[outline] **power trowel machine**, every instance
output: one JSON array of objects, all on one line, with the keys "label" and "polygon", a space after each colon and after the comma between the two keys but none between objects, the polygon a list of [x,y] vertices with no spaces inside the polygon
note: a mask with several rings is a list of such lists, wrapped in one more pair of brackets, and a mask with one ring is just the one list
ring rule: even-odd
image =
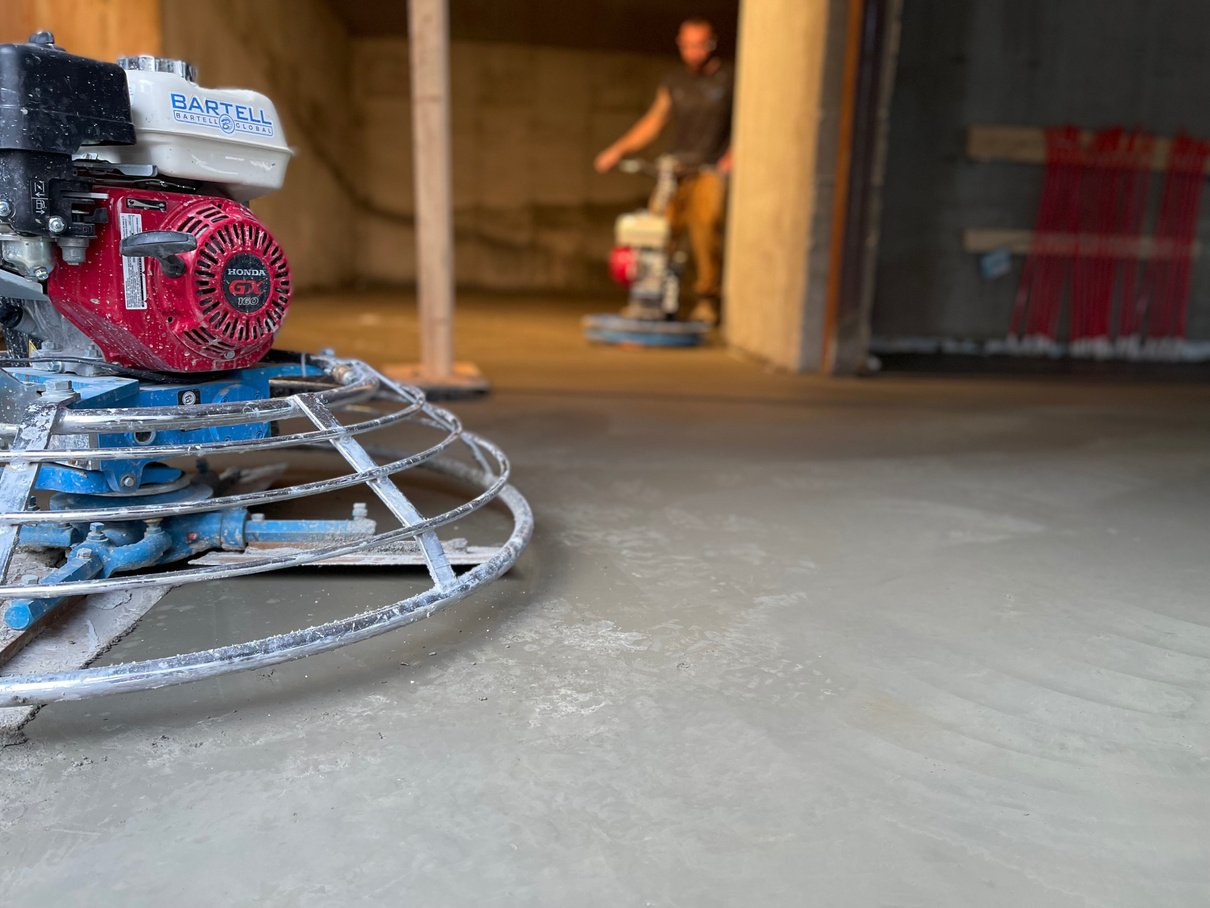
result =
[{"label": "power trowel machine", "polygon": [[618,163],[618,169],[626,173],[650,175],[656,179],[656,185],[646,208],[620,215],[615,224],[615,243],[609,259],[610,274],[615,282],[627,288],[628,300],[620,314],[603,314],[586,316],[583,323],[587,339],[597,342],[631,346],[697,346],[712,327],[706,321],[678,320],[681,283],[687,257],[672,229],[668,211],[681,179],[695,172],[695,168],[673,155],[661,155],[654,164],[639,159],[627,158]]},{"label": "power trowel machine", "polygon": [[[44,31],[23,44],[0,45],[0,319],[8,349],[0,363],[0,611],[0,707],[148,688],[284,661],[329,649],[420,619],[505,572],[516,559],[532,532],[529,507],[508,482],[508,461],[492,443],[464,431],[453,415],[356,360],[275,351],[273,343],[291,304],[291,274],[285,250],[246,203],[281,187],[291,155],[272,101],[253,91],[203,88],[184,61],[139,56],[108,63],[69,54]],[[155,598],[174,587],[306,564],[423,564],[433,579],[432,589],[382,608],[258,641],[148,661],[86,669],[26,645],[37,634],[50,640],[92,597]],[[382,531],[361,502],[342,520],[311,512],[303,518],[271,519],[258,508],[329,492],[368,490],[396,526]],[[464,517],[497,498],[513,516],[513,532],[501,546],[475,546],[438,539],[436,529]],[[448,511],[425,517],[404,490],[405,474],[422,466],[475,490]],[[240,455],[317,451],[335,455],[340,472],[324,479],[282,485],[283,465],[241,465]],[[422,435],[413,449],[389,451],[364,446],[359,436],[389,427]]]}]

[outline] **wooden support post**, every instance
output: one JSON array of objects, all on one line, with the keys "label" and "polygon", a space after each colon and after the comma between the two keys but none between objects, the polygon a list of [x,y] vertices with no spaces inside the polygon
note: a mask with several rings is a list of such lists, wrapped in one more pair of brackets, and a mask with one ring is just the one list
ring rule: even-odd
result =
[{"label": "wooden support post", "polygon": [[449,375],[453,367],[453,340],[452,195],[450,165],[450,138],[447,0],[409,0],[410,52],[414,130],[415,192],[419,299],[421,334],[421,368],[435,376]]},{"label": "wooden support post", "polygon": [[409,51],[412,87],[413,145],[417,246],[417,273],[421,360],[420,365],[387,367],[389,376],[435,391],[474,393],[487,390],[486,382],[472,365],[453,362],[454,269],[453,260],[449,50],[447,0],[409,0]]}]

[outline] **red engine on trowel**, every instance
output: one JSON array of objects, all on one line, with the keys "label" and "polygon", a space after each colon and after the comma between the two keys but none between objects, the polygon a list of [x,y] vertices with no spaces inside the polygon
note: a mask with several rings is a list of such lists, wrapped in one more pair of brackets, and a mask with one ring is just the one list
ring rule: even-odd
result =
[{"label": "red engine on trowel", "polygon": [[291,288],[288,264],[280,245],[247,207],[229,199],[110,187],[105,191],[109,220],[100,226],[83,265],[55,269],[46,288],[54,307],[99,346],[107,361],[171,372],[191,372],[244,367],[259,361],[269,350],[289,304]]},{"label": "red engine on trowel", "polygon": [[619,171],[631,173],[648,173],[656,177],[657,183],[647,208],[620,215],[615,224],[615,244],[609,259],[610,276],[628,289],[628,303],[622,314],[626,318],[653,320],[670,320],[676,318],[679,306],[680,277],[685,257],[674,248],[667,210],[676,189],[681,166],[674,156],[664,155],[653,165],[637,159],[624,159],[619,165]]},{"label": "red engine on trowel", "polygon": [[656,186],[646,208],[620,215],[615,224],[615,243],[609,258],[609,276],[627,289],[627,304],[619,315],[600,314],[586,316],[582,322],[588,340],[605,343],[632,346],[688,347],[700,344],[710,330],[710,323],[696,320],[678,320],[681,280],[687,256],[678,246],[667,213],[680,178],[694,171],[675,156],[663,155],[653,164],[637,159],[622,159],[617,168],[623,172],[647,174],[656,177]]},{"label": "red engine on trowel", "polygon": [[0,45],[0,162],[0,317],[11,354],[78,362],[96,360],[165,373],[190,373],[237,369],[255,364],[268,353],[291,300],[291,274],[282,248],[245,202],[281,187],[290,155],[272,101],[255,91],[201,88],[189,63],[146,56],[124,58],[116,65],[67,54],[42,32],[25,44]]}]

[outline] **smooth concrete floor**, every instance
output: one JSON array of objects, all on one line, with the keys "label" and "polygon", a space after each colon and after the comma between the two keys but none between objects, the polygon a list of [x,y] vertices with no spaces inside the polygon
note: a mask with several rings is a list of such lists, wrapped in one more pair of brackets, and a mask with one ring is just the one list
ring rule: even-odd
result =
[{"label": "smooth concrete floor", "polygon": [[[590,348],[578,336],[579,303],[470,299],[459,310],[460,357],[476,361],[495,385],[490,397],[451,404],[470,427],[503,445],[537,514],[537,537],[513,574],[441,616],[365,644],[277,668],[163,691],[46,708],[28,728],[29,742],[0,751],[0,904],[7,906],[375,905],[740,906],[1206,906],[1210,895],[1210,387],[1195,384],[893,377],[833,382],[770,373],[721,349],[648,351]],[[166,600],[110,657],[122,660],[245,637],[276,621],[293,626],[392,598],[408,579],[382,573],[301,575],[235,582],[175,609]],[[376,295],[303,299],[287,323],[285,345],[334,348],[378,362],[415,359],[414,317],[406,301]]]}]

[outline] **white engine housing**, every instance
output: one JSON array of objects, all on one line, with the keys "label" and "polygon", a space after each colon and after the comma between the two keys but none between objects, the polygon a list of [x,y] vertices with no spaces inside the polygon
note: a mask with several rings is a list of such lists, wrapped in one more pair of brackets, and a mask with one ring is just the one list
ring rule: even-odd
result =
[{"label": "white engine housing", "polygon": [[[292,150],[287,146],[275,105],[265,95],[245,89],[205,89],[176,72],[147,69],[127,69],[127,77],[136,136],[136,145],[88,147],[88,156],[125,164],[153,164],[162,175],[217,184],[241,203],[281,188]],[[155,64],[176,63],[148,58],[135,58]]]},{"label": "white engine housing", "polygon": [[642,210],[622,215],[615,221],[615,243],[620,246],[644,247],[661,249],[666,245],[669,235],[669,225],[667,217]]}]

